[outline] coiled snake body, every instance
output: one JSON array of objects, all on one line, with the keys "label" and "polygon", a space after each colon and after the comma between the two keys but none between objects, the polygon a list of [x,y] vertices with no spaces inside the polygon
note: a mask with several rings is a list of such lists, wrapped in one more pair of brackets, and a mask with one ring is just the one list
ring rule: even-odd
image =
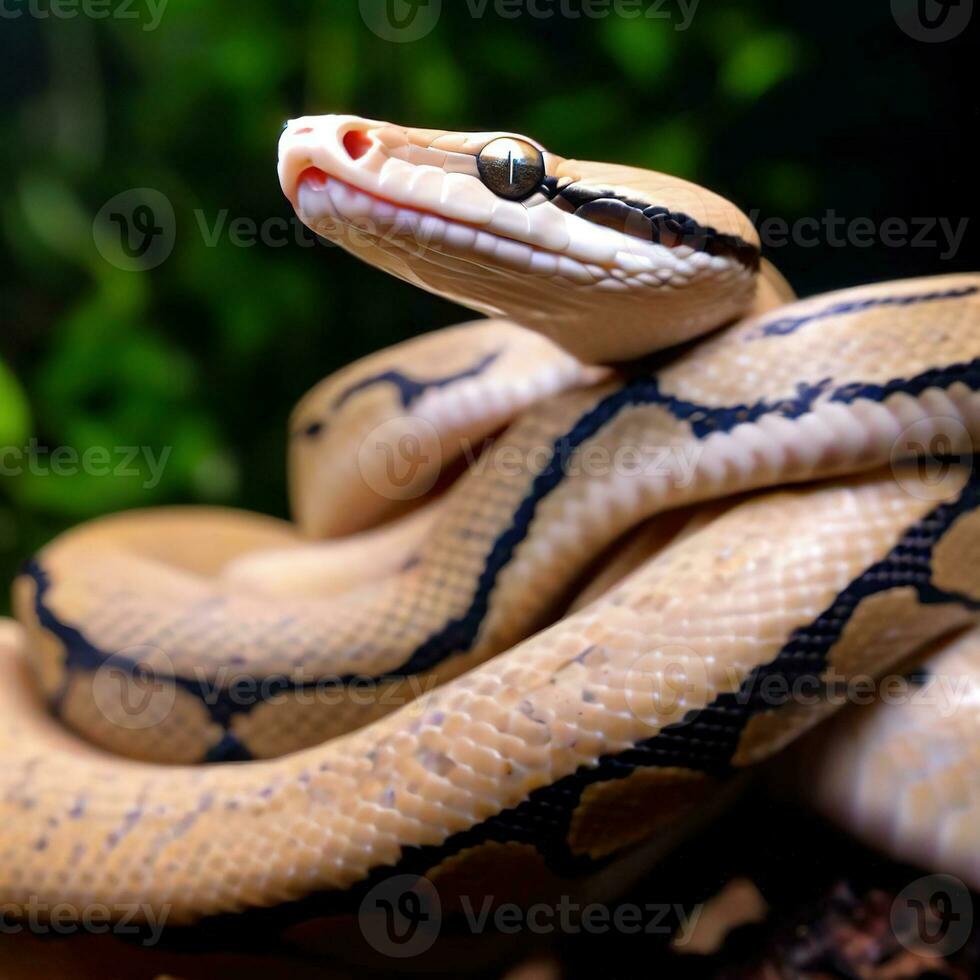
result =
[{"label": "coiled snake body", "polygon": [[[295,511],[307,544],[287,524],[229,511],[162,511],[113,517],[65,535],[29,563],[14,588],[23,637],[12,629],[0,667],[0,904],[24,911],[34,902],[166,910],[171,924],[266,907],[310,909],[404,871],[425,876],[448,896],[486,877],[579,876],[684,823],[721,781],[782,749],[834,709],[830,684],[899,668],[911,655],[955,633],[955,650],[926,665],[952,665],[967,691],[950,713],[916,714],[918,730],[957,746],[870,790],[820,727],[822,806],[880,844],[980,887],[975,687],[980,638],[969,630],[980,609],[980,493],[971,450],[980,431],[980,275],[956,275],[873,285],[797,302],[760,255],[752,225],[733,205],[698,187],[651,171],[561,159],[521,136],[412,130],[346,115],[294,119],[281,135],[279,177],[304,222],[366,261],[493,318],[419,338],[359,362],[320,385],[295,410],[291,451]],[[879,773],[899,739],[887,710],[847,733],[850,759]],[[50,710],[28,697],[22,646]],[[915,789],[905,812],[888,795],[903,779]]]}]

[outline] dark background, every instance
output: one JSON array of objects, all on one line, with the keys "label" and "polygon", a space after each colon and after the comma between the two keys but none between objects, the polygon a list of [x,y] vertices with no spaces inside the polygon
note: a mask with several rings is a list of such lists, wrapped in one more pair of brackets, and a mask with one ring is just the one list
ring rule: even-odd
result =
[{"label": "dark background", "polygon": [[[871,219],[877,231],[847,245],[819,230],[767,252],[802,294],[881,279],[977,268],[977,240],[970,226],[955,254],[938,228],[916,247],[882,239],[881,222],[969,218],[977,165],[966,141],[977,132],[975,25],[944,43],[923,43],[900,29],[887,0],[809,3],[700,0],[688,30],[675,30],[681,16],[676,0],[663,4],[671,18],[499,16],[492,4],[480,19],[463,0],[446,0],[435,30],[410,44],[382,40],[367,27],[356,2],[169,0],[154,30],[145,0],[100,20],[80,7],[75,16],[39,16],[47,0],[4,0],[0,29],[0,156],[4,183],[0,204],[0,447],[107,447],[143,446],[173,449],[159,486],[146,490],[147,476],[30,473],[0,475],[0,579],[8,581],[20,559],[61,529],[106,511],[169,502],[218,502],[285,514],[285,422],[292,404],[318,379],[354,358],[413,334],[467,318],[469,314],[369,268],[291,227],[272,227],[274,239],[245,246],[228,234],[231,221],[292,218],[274,174],[276,142],[282,120],[297,114],[346,111],[417,126],[524,132],[564,155],[636,164],[678,173],[719,191],[758,219]],[[111,197],[140,186],[158,191],[173,207],[173,252],[151,270],[128,271],[96,249],[92,221]]]}]

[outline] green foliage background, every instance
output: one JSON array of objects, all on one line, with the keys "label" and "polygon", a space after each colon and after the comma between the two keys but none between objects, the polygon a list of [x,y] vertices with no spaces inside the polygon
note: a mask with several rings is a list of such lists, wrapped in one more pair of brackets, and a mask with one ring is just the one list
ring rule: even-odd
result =
[{"label": "green foliage background", "polygon": [[[524,131],[564,155],[645,165],[690,177],[726,195],[759,218],[819,216],[831,209],[848,218],[964,217],[974,176],[963,146],[977,119],[969,51],[974,31],[943,45],[917,43],[896,27],[887,2],[798,4],[701,0],[689,30],[677,31],[677,3],[666,2],[674,22],[656,18],[506,18],[493,11],[475,20],[469,3],[445,0],[438,27],[424,39],[403,45],[383,41],[367,30],[354,1],[279,0],[275,3],[170,0],[155,31],[143,19],[30,16],[25,5],[9,0],[0,31],[0,152],[5,186],[0,205],[0,447],[44,446],[173,448],[163,479],[153,491],[143,477],[0,475],[0,580],[7,582],[22,559],[65,526],[117,509],[177,502],[232,504],[285,514],[285,422],[292,404],[320,377],[368,351],[469,316],[304,235],[242,247],[226,231],[234,218],[290,218],[275,177],[275,145],[283,118],[307,112],[349,111],[421,126]],[[941,248],[786,246],[769,252],[802,294],[875,279],[976,267],[975,241],[969,232],[958,254],[944,257]],[[93,243],[92,219],[107,200],[132,186],[158,189],[172,202],[177,220],[173,255],[150,272],[124,272],[102,258]]]}]

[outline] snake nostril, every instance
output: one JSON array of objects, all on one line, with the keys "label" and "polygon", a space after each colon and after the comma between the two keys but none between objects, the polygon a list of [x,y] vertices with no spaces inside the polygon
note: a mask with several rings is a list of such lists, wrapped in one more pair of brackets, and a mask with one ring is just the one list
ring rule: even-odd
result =
[{"label": "snake nostril", "polygon": [[343,137],[343,145],[346,151],[352,160],[357,160],[364,156],[371,149],[372,142],[369,136],[361,130],[349,130]]}]

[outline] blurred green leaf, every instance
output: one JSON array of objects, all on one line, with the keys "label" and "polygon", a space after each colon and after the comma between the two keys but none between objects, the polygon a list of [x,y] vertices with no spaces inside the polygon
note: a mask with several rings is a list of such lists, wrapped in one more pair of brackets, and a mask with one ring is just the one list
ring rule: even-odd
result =
[{"label": "blurred green leaf", "polygon": [[603,45],[623,71],[636,82],[648,84],[658,81],[665,77],[670,66],[679,36],[667,23],[657,20],[611,17],[604,19],[601,35]]},{"label": "blurred green leaf", "polygon": [[526,111],[527,130],[557,149],[563,147],[577,147],[576,154],[582,158],[606,159],[610,152],[609,133],[618,134],[628,118],[628,111],[621,92],[584,83],[560,94],[542,95]]},{"label": "blurred green leaf", "polygon": [[704,140],[693,119],[685,117],[677,117],[657,125],[637,145],[633,154],[639,164],[664,172],[691,179],[697,178],[701,168]]},{"label": "blurred green leaf", "polygon": [[210,61],[216,78],[239,93],[257,90],[263,92],[275,85],[288,65],[286,48],[287,40],[276,24],[265,19],[261,24],[261,29],[256,29],[257,25],[246,23],[235,26],[229,25],[212,47]]},{"label": "blurred green leaf", "polygon": [[793,72],[799,62],[800,52],[799,44],[791,34],[781,31],[770,31],[749,37],[736,46],[721,66],[720,81],[723,90],[733,97],[749,100],[757,99],[779,83]]},{"label": "blurred green leaf", "polygon": [[95,255],[91,234],[91,220],[65,182],[47,177],[28,175],[21,180],[17,194],[23,224],[50,252],[78,265],[91,264]]},{"label": "blurred green leaf", "polygon": [[353,108],[357,83],[362,75],[362,67],[357,23],[340,18],[325,20],[321,9],[320,20],[311,31],[305,44],[308,68],[308,83],[312,99],[322,107],[322,111],[339,111],[344,107]]},{"label": "blurred green leaf", "polygon": [[13,374],[0,362],[0,448],[22,446],[28,434],[30,414],[27,399],[22,389]]},{"label": "blurred green leaf", "polygon": [[449,56],[442,52],[430,52],[429,57],[417,64],[408,81],[421,113],[434,119],[452,117],[459,113],[467,101],[467,93],[468,85],[466,76]]},{"label": "blurred green leaf", "polygon": [[816,202],[818,193],[816,177],[806,166],[794,161],[772,161],[758,168],[757,186],[764,189],[768,207],[778,213],[787,215],[804,213]]}]

